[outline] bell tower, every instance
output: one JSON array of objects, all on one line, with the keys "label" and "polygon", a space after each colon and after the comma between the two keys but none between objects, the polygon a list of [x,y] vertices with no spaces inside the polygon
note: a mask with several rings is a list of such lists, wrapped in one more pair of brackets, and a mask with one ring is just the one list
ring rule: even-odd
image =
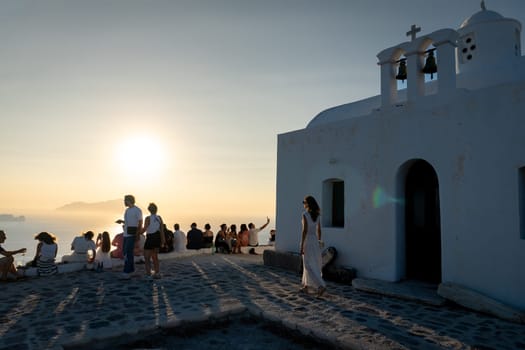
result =
[{"label": "bell tower", "polygon": [[506,81],[513,80],[513,76],[516,72],[515,67],[518,63],[521,56],[521,25],[519,21],[504,17],[498,13],[487,9],[483,0],[481,10],[464,21],[458,30],[457,70],[469,83],[464,87],[471,88],[478,88]]}]

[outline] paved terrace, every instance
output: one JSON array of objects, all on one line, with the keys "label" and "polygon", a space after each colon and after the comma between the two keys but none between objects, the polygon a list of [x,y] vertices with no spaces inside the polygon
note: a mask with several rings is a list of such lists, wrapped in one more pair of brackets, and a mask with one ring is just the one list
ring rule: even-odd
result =
[{"label": "paved terrace", "polygon": [[2,301],[0,305],[0,349],[62,349],[63,344],[70,348],[91,342],[118,337],[128,339],[140,333],[146,334],[156,329],[176,327],[192,322],[242,313],[250,313],[324,340],[342,349],[525,349],[525,326],[476,313],[453,305],[431,306],[355,290],[352,286],[328,282],[328,291],[322,299],[298,293],[300,276],[292,272],[263,265],[262,255],[225,255],[209,253],[161,261],[162,279],[151,281],[142,276],[143,265],[137,265],[139,273],[130,280],[120,280],[118,271],[93,272],[81,271],[61,274],[46,278],[29,278],[22,281],[2,284]]}]

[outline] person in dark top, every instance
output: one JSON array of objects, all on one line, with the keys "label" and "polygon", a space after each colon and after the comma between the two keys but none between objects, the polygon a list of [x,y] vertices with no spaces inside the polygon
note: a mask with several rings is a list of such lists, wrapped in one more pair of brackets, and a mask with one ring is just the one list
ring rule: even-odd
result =
[{"label": "person in dark top", "polygon": [[189,249],[201,249],[203,246],[203,232],[199,229],[197,228],[197,224],[192,222],[190,231],[188,231],[187,236],[187,244],[186,248]]},{"label": "person in dark top", "polygon": [[215,239],[215,252],[218,253],[230,253],[230,250],[231,251],[227,242],[227,225],[225,224],[221,224],[220,227],[220,231],[218,231],[216,236]]},{"label": "person in dark top", "polygon": [[167,224],[163,224],[164,228],[165,238],[165,246],[161,246],[159,253],[166,253],[170,252],[174,250],[174,235],[173,231],[169,230],[166,225]]},{"label": "person in dark top", "polygon": [[211,225],[208,223],[204,226],[205,230],[203,233],[203,248],[211,248],[213,245],[213,239],[214,235],[212,231],[211,230]]}]

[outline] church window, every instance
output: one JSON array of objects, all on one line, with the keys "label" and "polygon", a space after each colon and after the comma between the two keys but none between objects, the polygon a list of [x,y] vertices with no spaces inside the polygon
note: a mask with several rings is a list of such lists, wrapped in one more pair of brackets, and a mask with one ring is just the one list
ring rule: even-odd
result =
[{"label": "church window", "polygon": [[323,226],[330,227],[344,227],[345,198],[344,193],[344,180],[336,179],[325,180],[323,186],[323,193],[322,210]]},{"label": "church window", "polygon": [[473,59],[473,51],[476,50],[477,46],[475,42],[475,38],[474,33],[470,33],[460,38],[459,43],[458,41],[459,47],[458,52],[461,52],[460,57],[459,57],[462,63],[466,63],[469,61]]},{"label": "church window", "polygon": [[519,210],[520,230],[520,238],[524,240],[525,240],[525,167],[521,167],[518,174],[519,178],[519,189],[518,187],[519,195]]}]

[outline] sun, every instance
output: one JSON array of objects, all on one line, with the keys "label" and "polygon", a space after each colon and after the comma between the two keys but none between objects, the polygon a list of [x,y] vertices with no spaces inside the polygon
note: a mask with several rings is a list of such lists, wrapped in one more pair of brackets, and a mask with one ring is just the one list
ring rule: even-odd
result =
[{"label": "sun", "polygon": [[116,157],[119,169],[125,176],[132,180],[142,180],[153,174],[159,173],[164,166],[165,160],[165,153],[159,139],[146,135],[139,135],[126,138],[118,143],[116,149]]}]

